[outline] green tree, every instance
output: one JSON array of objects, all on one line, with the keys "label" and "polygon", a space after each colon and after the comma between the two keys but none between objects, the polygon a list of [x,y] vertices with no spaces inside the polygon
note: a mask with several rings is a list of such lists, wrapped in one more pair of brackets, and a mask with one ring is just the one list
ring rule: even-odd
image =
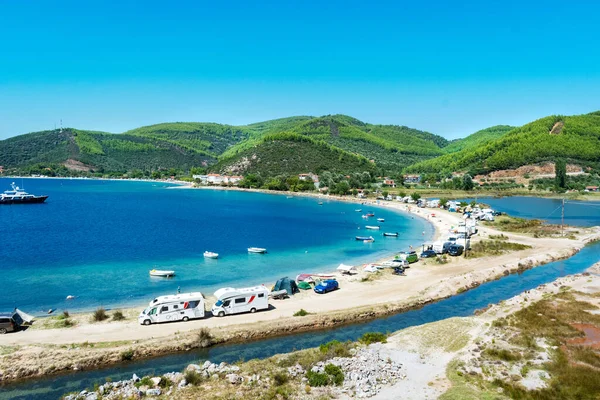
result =
[{"label": "green tree", "polygon": [[336,184],[335,188],[335,192],[341,195],[345,195],[350,190],[350,186],[348,182],[345,180],[343,180]]},{"label": "green tree", "polygon": [[564,160],[560,159],[555,162],[555,185],[557,189],[562,190],[566,188],[567,177],[566,168],[566,164]]},{"label": "green tree", "polygon": [[421,197],[421,195],[417,192],[413,192],[411,195],[411,197],[415,202],[419,200]]},{"label": "green tree", "polygon": [[439,203],[442,208],[445,208],[449,200],[446,198],[441,198]]},{"label": "green tree", "polygon": [[388,194],[389,196],[389,191],[385,190],[382,192],[383,197],[386,198],[387,198]]},{"label": "green tree", "polygon": [[463,190],[469,191],[473,189],[474,188],[474,184],[472,178],[469,174],[465,174],[463,177],[463,182],[462,186]]}]

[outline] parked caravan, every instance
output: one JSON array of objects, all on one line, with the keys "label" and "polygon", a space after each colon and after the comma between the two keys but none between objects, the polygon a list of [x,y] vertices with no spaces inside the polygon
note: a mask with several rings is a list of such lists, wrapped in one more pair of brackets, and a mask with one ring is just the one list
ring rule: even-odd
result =
[{"label": "parked caravan", "polygon": [[458,234],[460,235],[450,236],[448,238],[448,242],[451,242],[451,244],[455,244],[463,246],[464,249],[470,250],[471,248],[470,243],[470,239],[467,238],[463,235]]},{"label": "parked caravan", "polygon": [[204,296],[199,292],[172,295],[160,296],[151,301],[148,307],[140,313],[138,320],[140,324],[149,325],[153,323],[157,323],[179,321],[187,321],[191,319],[203,318],[205,313]]},{"label": "parked caravan", "polygon": [[268,298],[269,290],[263,286],[258,286],[254,287],[237,289],[233,288],[224,288],[217,290],[214,294],[217,299],[211,311],[214,316],[222,316],[249,312],[253,313],[260,310],[265,310],[269,308]]},{"label": "parked caravan", "polygon": [[453,243],[449,241],[437,241],[433,243],[432,248],[437,254],[443,254],[447,253],[448,249]]}]

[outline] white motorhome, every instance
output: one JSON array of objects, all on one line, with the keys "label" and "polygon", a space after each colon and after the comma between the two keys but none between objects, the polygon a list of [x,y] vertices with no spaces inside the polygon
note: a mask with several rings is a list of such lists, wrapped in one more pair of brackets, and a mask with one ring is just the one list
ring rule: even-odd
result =
[{"label": "white motorhome", "polygon": [[214,294],[217,300],[213,306],[211,311],[213,315],[221,317],[227,315],[249,312],[253,313],[260,310],[265,310],[269,308],[268,298],[269,290],[263,286],[258,286],[254,287],[237,289],[233,288],[224,288],[217,290]]},{"label": "white motorhome", "polygon": [[205,313],[204,296],[199,292],[188,293],[172,295],[160,296],[151,301],[146,309],[141,312],[138,318],[139,323],[145,325],[149,325],[153,323],[157,323],[179,321],[187,321],[191,319],[203,318]]},{"label": "white motorhome", "polygon": [[447,253],[448,249],[453,243],[454,242],[446,241],[437,241],[432,244],[432,250],[436,252],[438,254],[443,254]]},{"label": "white motorhome", "polygon": [[460,234],[456,235],[450,236],[447,238],[448,242],[454,243],[458,245],[462,245],[467,250],[471,249],[470,243],[470,239],[466,238],[464,234]]}]

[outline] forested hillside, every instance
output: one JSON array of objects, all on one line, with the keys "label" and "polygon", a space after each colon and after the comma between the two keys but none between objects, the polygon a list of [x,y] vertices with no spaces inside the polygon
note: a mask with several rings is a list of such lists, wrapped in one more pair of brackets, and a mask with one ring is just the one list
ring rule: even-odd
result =
[{"label": "forested hillside", "polygon": [[444,149],[444,153],[452,153],[460,151],[464,149],[473,148],[484,145],[503,136],[515,127],[507,125],[499,125],[480,130],[464,138],[455,140],[449,143]]},{"label": "forested hillside", "polygon": [[598,168],[600,163],[600,111],[588,114],[573,116],[549,116],[512,130],[501,137],[481,146],[468,147],[455,153],[418,163],[407,168],[408,172],[429,173],[467,171],[472,175],[505,169],[511,169],[526,165],[555,160],[561,158],[569,163]]},{"label": "forested hillside", "polygon": [[254,147],[241,151],[230,157],[222,160],[210,169],[225,174],[244,175],[250,173],[271,176],[296,174],[310,172],[318,173],[324,171],[343,173],[349,173],[359,171],[375,171],[375,164],[362,156],[350,153],[331,145],[324,141],[293,133],[285,132],[268,135],[260,139]]}]

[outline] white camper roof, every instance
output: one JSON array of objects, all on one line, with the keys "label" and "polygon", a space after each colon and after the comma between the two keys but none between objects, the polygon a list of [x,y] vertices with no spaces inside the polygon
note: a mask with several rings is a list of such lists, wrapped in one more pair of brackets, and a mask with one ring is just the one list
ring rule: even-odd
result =
[{"label": "white camper roof", "polygon": [[150,306],[152,306],[169,302],[184,301],[202,300],[204,297],[201,292],[193,292],[189,293],[184,293],[173,295],[158,296],[149,303]]},{"label": "white camper roof", "polygon": [[214,294],[217,299],[218,300],[237,296],[257,294],[260,293],[268,293],[268,289],[264,286],[254,286],[256,287],[238,288],[234,288],[230,287],[218,289]]}]

